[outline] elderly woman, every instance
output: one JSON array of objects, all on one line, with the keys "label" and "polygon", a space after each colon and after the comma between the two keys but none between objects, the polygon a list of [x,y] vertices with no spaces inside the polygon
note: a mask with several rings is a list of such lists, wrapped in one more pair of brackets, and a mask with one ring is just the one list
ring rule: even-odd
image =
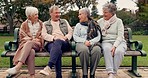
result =
[{"label": "elderly woman", "polygon": [[43,40],[41,36],[42,25],[43,25],[41,21],[38,18],[38,9],[35,7],[31,7],[31,6],[26,8],[26,12],[27,20],[23,22],[20,28],[19,37],[20,41],[19,48],[17,50],[13,60],[15,67],[11,68],[5,71],[9,74],[12,75],[17,74],[20,70],[23,64],[27,64],[27,66],[29,71],[30,77],[28,78],[35,78],[35,62],[34,64],[35,57],[35,53],[36,51],[40,51],[42,48],[43,44]]},{"label": "elderly woman", "polygon": [[78,57],[79,55],[80,61],[82,66],[83,78],[88,78],[88,72],[89,60],[90,62],[90,78],[95,78],[95,71],[97,67],[98,63],[100,60],[102,53],[101,54],[100,42],[99,42],[101,39],[101,34],[100,30],[101,31],[99,26],[98,26],[97,22],[96,22],[90,18],[90,12],[88,8],[83,8],[79,10],[79,16],[78,14],[79,19],[79,23],[76,24],[73,35],[74,40],[76,43],[76,50],[78,53]]},{"label": "elderly woman", "polygon": [[106,66],[106,70],[108,71],[109,78],[113,78],[114,76],[114,74],[116,74],[119,67],[121,63],[124,56],[124,54],[127,48],[126,43],[126,41],[124,39],[124,27],[121,19],[117,18],[116,15],[116,7],[115,5],[111,3],[108,3],[103,6],[103,18],[99,19],[98,22],[101,28],[102,33],[103,37],[102,45],[105,61]]}]

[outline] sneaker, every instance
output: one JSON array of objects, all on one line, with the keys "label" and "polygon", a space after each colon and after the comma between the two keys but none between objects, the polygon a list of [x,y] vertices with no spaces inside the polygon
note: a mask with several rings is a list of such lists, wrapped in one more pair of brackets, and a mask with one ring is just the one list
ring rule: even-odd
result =
[{"label": "sneaker", "polygon": [[46,75],[48,76],[52,74],[52,71],[50,67],[48,66],[46,66],[46,67],[38,73]]},{"label": "sneaker", "polygon": [[14,75],[20,72],[20,70],[16,70],[16,68],[14,67],[12,68],[8,68],[10,69],[6,70],[7,73],[11,75]]}]

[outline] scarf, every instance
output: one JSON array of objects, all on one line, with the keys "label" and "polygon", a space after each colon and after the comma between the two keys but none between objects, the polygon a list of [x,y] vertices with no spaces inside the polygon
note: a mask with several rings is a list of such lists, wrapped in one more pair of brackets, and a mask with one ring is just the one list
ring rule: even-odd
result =
[{"label": "scarf", "polygon": [[97,31],[99,26],[96,25],[98,25],[97,22],[93,21],[95,20],[90,20],[87,22],[81,22],[80,24],[84,26],[88,26],[87,33],[87,40],[90,40],[98,36],[98,35]]},{"label": "scarf", "polygon": [[105,36],[107,35],[107,31],[113,23],[115,23],[117,19],[116,14],[113,16],[108,20],[104,20],[104,27],[102,29],[102,35]]}]

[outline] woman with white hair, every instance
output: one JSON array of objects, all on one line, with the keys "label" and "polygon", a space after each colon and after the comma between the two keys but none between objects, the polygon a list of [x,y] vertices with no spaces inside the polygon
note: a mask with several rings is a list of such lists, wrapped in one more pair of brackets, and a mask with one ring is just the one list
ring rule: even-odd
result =
[{"label": "woman with white hair", "polygon": [[79,23],[77,23],[74,29],[73,36],[74,40],[76,43],[76,50],[80,59],[81,65],[82,66],[83,78],[88,78],[88,71],[89,61],[90,63],[90,78],[95,78],[95,71],[102,55],[101,51],[100,42],[99,42],[101,39],[101,33],[100,28],[97,23],[97,22],[91,19],[90,16],[90,12],[88,8],[83,8],[79,10],[79,16],[78,14],[79,19]]},{"label": "woman with white hair", "polygon": [[115,73],[116,74],[119,67],[121,63],[124,56],[124,54],[127,48],[126,43],[126,41],[124,39],[124,27],[121,19],[117,18],[116,15],[116,10],[117,10],[115,5],[112,3],[108,3],[103,6],[103,18],[102,18],[98,20],[98,24],[100,25],[103,37],[102,38],[103,42],[102,40],[103,55],[104,54],[106,69],[108,73],[109,77],[110,78],[114,78]]},{"label": "woman with white hair", "polygon": [[31,7],[26,7],[26,11],[25,11],[27,18],[27,20],[23,22],[20,28],[19,35],[19,41],[20,39],[19,48],[17,50],[15,55],[13,59],[13,64],[14,62],[15,67],[11,68],[5,71],[9,74],[12,75],[16,74],[21,71],[20,70],[23,64],[26,64],[27,65],[30,76],[29,78],[35,78],[35,62],[34,64],[35,58],[35,52],[38,51],[42,50],[43,42],[43,40],[41,36],[42,24],[43,26],[42,21],[41,22],[38,18],[38,9],[35,7],[29,6]]}]

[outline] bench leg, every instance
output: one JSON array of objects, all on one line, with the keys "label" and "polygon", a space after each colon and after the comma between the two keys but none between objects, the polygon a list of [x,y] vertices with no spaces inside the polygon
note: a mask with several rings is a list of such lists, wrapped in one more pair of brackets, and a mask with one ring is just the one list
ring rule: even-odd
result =
[{"label": "bench leg", "polygon": [[72,56],[72,71],[71,76],[72,78],[76,78],[76,56]]},{"label": "bench leg", "polygon": [[10,57],[10,68],[14,67],[13,62],[13,57]]},{"label": "bench leg", "polygon": [[131,70],[128,70],[137,77],[142,77],[137,71],[137,56],[132,56],[132,66]]}]

